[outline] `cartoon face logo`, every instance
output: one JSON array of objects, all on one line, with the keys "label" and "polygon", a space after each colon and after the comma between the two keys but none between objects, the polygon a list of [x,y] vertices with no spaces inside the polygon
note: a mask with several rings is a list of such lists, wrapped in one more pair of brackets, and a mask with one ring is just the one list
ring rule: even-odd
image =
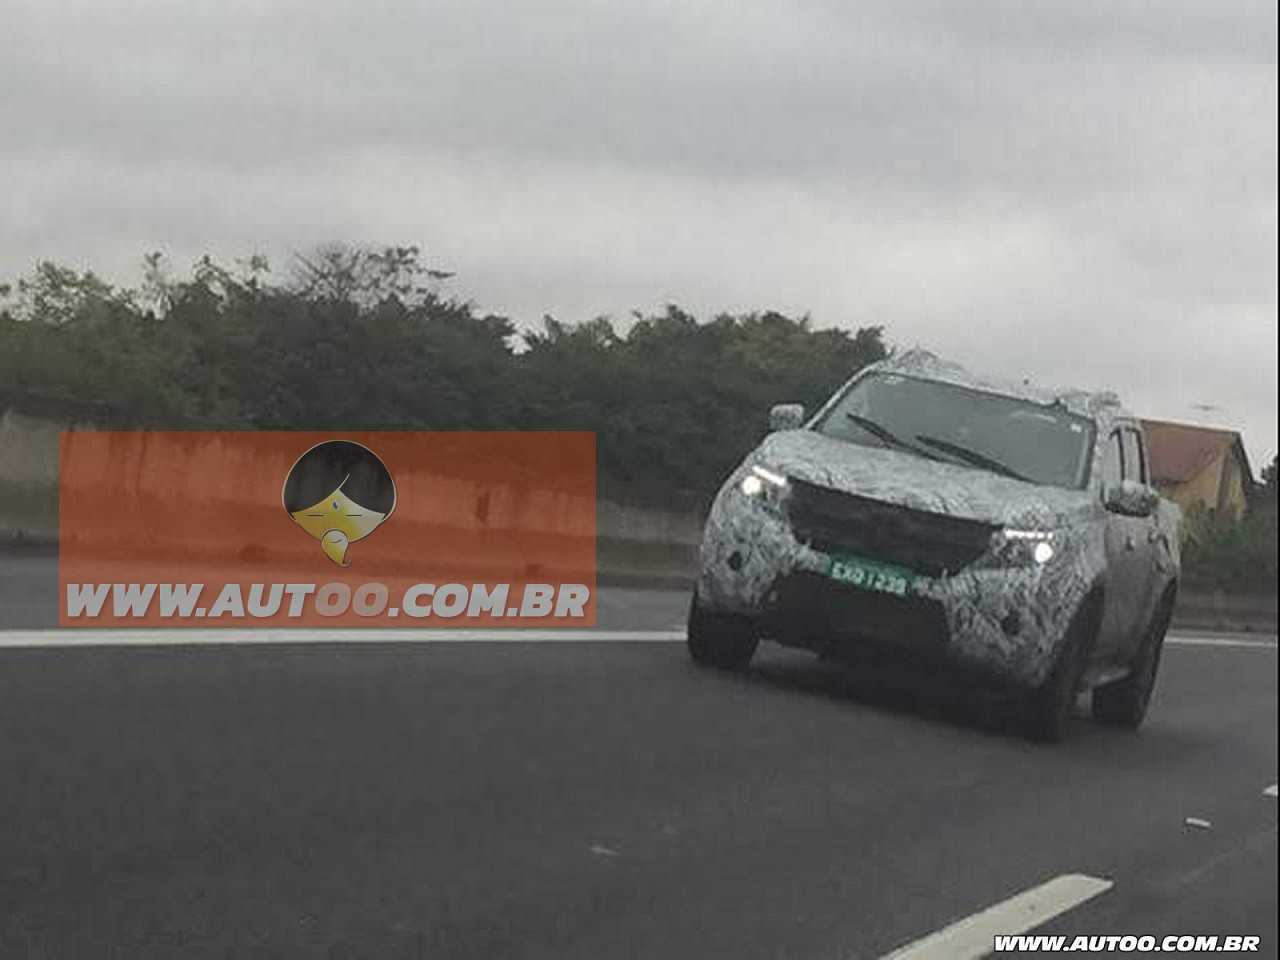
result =
[{"label": "cartoon face logo", "polygon": [[285,480],[282,492],[283,506],[294,522],[320,543],[322,550],[336,565],[349,566],[346,556],[349,545],[368,536],[392,514],[397,495],[394,482],[383,462],[368,447],[349,441],[326,441],[311,447],[294,464]]}]

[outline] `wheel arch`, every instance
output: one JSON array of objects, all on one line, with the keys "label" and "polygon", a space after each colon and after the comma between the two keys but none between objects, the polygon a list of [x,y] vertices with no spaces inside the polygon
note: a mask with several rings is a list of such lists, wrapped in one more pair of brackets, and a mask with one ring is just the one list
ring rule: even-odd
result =
[{"label": "wheel arch", "polygon": [[1104,620],[1106,597],[1105,583],[1100,578],[1090,586],[1076,606],[1063,637],[1063,644],[1072,636],[1077,636],[1084,647],[1085,657],[1091,655],[1099,640]]},{"label": "wheel arch", "polygon": [[1173,576],[1165,583],[1153,608],[1152,618],[1157,616],[1162,617],[1166,628],[1171,620],[1175,608],[1180,587],[1179,577]]}]

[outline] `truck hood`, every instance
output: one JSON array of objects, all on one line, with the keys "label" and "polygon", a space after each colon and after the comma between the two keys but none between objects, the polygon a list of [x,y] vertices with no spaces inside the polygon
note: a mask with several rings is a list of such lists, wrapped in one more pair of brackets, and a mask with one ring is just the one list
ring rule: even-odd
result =
[{"label": "truck hood", "polygon": [[765,439],[752,456],[751,461],[788,476],[833,489],[919,510],[1012,527],[1053,529],[1079,522],[1100,508],[1089,492],[1027,483],[979,469],[939,461],[893,449],[865,446],[829,438],[808,429],[775,432]]}]

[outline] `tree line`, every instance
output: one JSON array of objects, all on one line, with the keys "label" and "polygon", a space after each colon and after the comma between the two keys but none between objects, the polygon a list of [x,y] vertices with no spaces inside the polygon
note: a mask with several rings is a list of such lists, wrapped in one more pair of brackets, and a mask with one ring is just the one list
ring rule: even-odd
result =
[{"label": "tree line", "polygon": [[786,400],[816,405],[856,370],[887,355],[882,328],[817,329],[808,318],[767,311],[719,315],[704,321],[675,305],[617,323],[607,317],[571,324],[547,317],[532,331],[447,293],[450,274],[433,268],[414,246],[381,249],[332,248],[296,258],[281,277],[259,256],[226,265],[205,257],[179,277],[158,254],[147,256],[140,286],[117,288],[91,273],[48,262],[0,292],[0,393],[92,404],[112,425],[151,428],[352,429],[571,429],[597,432],[601,490],[652,502],[704,498],[765,431],[769,405]]},{"label": "tree line", "polygon": [[[0,401],[35,398],[89,405],[107,425],[146,428],[267,429],[573,429],[597,433],[600,490],[604,495],[663,505],[695,506],[705,502],[731,468],[764,434],[769,406],[791,400],[812,409],[855,371],[888,355],[882,328],[817,329],[808,318],[767,311],[718,315],[703,322],[674,304],[655,314],[633,314],[625,325],[605,318],[570,324],[548,317],[530,331],[446,292],[451,274],[431,267],[415,246],[378,249],[331,248],[300,257],[278,278],[261,256],[225,265],[206,257],[177,277],[158,254],[145,257],[142,283],[134,289],[111,286],[93,273],[46,262],[11,286],[0,286]],[[1269,589],[1276,581],[1276,461],[1271,462],[1246,517],[1238,521],[1209,514],[1189,516],[1185,563],[1189,578],[1213,587]]]}]

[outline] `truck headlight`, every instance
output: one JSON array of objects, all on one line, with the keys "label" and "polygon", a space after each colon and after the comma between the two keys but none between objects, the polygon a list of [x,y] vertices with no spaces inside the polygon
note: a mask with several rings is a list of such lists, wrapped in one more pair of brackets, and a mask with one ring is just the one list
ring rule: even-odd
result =
[{"label": "truck headlight", "polygon": [[997,559],[1009,565],[1027,566],[1025,565],[1042,566],[1050,562],[1058,551],[1054,532],[1050,531],[1027,529],[1006,528],[993,535],[993,552]]},{"label": "truck headlight", "polygon": [[739,489],[745,495],[752,498],[763,499],[780,492],[788,486],[787,478],[781,474],[759,465],[753,465],[739,483]]}]

